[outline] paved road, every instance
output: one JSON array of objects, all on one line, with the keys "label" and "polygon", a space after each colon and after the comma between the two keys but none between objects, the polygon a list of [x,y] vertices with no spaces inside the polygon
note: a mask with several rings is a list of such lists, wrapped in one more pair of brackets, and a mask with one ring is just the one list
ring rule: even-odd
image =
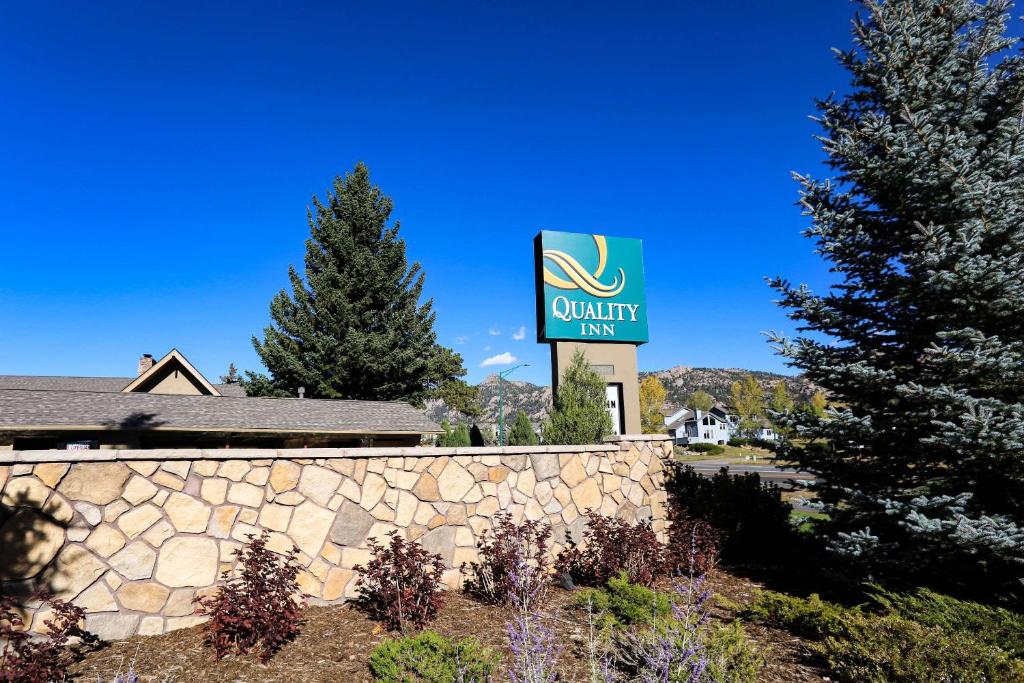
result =
[{"label": "paved road", "polygon": [[[709,478],[718,473],[723,466],[728,467],[731,474],[758,473],[763,481],[771,481],[784,490],[791,490],[799,487],[794,484],[795,480],[815,481],[816,477],[810,473],[790,468],[780,467],[766,463],[762,464],[751,462],[740,462],[712,459],[710,460],[686,463],[698,473]],[[806,506],[795,504],[796,509],[810,511],[815,510]]]}]

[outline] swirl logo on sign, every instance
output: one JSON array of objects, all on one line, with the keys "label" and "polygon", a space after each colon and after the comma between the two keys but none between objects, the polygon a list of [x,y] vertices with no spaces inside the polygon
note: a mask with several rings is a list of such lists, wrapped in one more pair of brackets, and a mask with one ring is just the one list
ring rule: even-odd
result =
[{"label": "swirl logo on sign", "polygon": [[561,251],[546,248],[541,254],[558,268],[565,277],[555,274],[545,265],[543,275],[544,282],[559,289],[568,290],[579,289],[597,298],[609,298],[617,296],[625,287],[626,279],[624,270],[620,267],[617,275],[610,284],[603,284],[599,280],[607,264],[607,245],[605,236],[592,235],[598,253],[598,263],[594,273],[590,273],[573,257]]}]

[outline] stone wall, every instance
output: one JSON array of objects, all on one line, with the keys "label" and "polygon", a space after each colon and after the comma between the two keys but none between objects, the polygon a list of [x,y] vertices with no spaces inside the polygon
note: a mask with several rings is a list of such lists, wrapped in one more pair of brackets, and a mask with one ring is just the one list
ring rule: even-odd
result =
[{"label": "stone wall", "polygon": [[[394,530],[444,557],[448,586],[461,586],[460,565],[477,560],[476,544],[496,513],[507,510],[516,519],[548,520],[555,528],[556,552],[566,533],[579,534],[586,522],[586,509],[631,520],[650,519],[656,531],[664,533],[666,496],[663,485],[663,459],[671,456],[671,443],[664,437],[618,437],[605,445],[565,447],[447,448],[117,451],[14,451],[0,454],[0,578],[5,592],[26,596],[39,587],[87,609],[86,628],[107,639],[163,632],[195,624],[193,598],[213,591],[221,572],[233,568],[233,552],[252,534],[268,529],[271,548],[282,552],[295,544],[300,550],[300,585],[314,603],[336,602],[355,595],[353,566],[368,561],[367,540]],[[47,615],[25,600],[25,620],[38,631]]]}]

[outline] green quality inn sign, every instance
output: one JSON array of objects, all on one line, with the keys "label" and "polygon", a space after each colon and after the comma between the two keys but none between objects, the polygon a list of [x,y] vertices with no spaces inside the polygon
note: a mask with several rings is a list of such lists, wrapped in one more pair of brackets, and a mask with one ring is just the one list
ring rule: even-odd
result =
[{"label": "green quality inn sign", "polygon": [[574,340],[579,341],[643,343],[648,341],[647,317],[641,240],[574,233],[543,231],[534,239],[535,255],[538,341]]}]

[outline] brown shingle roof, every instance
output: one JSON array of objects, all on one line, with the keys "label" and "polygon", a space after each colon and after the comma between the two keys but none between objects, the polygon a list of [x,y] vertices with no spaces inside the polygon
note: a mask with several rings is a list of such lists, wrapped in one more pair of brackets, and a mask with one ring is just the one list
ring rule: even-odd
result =
[{"label": "brown shingle roof", "polygon": [[[9,389],[17,389],[47,391],[83,391],[113,393],[119,392],[135,379],[131,377],[88,377],[0,375],[0,390]],[[245,396],[245,392],[239,384],[216,384],[215,386],[223,396]]]},{"label": "brown shingle roof", "polygon": [[105,427],[113,429],[142,429],[231,431],[262,430],[282,432],[384,433],[440,433],[440,429],[419,410],[406,403],[392,402],[215,396],[198,395],[194,396],[73,390],[0,389],[0,430],[33,427]]}]

